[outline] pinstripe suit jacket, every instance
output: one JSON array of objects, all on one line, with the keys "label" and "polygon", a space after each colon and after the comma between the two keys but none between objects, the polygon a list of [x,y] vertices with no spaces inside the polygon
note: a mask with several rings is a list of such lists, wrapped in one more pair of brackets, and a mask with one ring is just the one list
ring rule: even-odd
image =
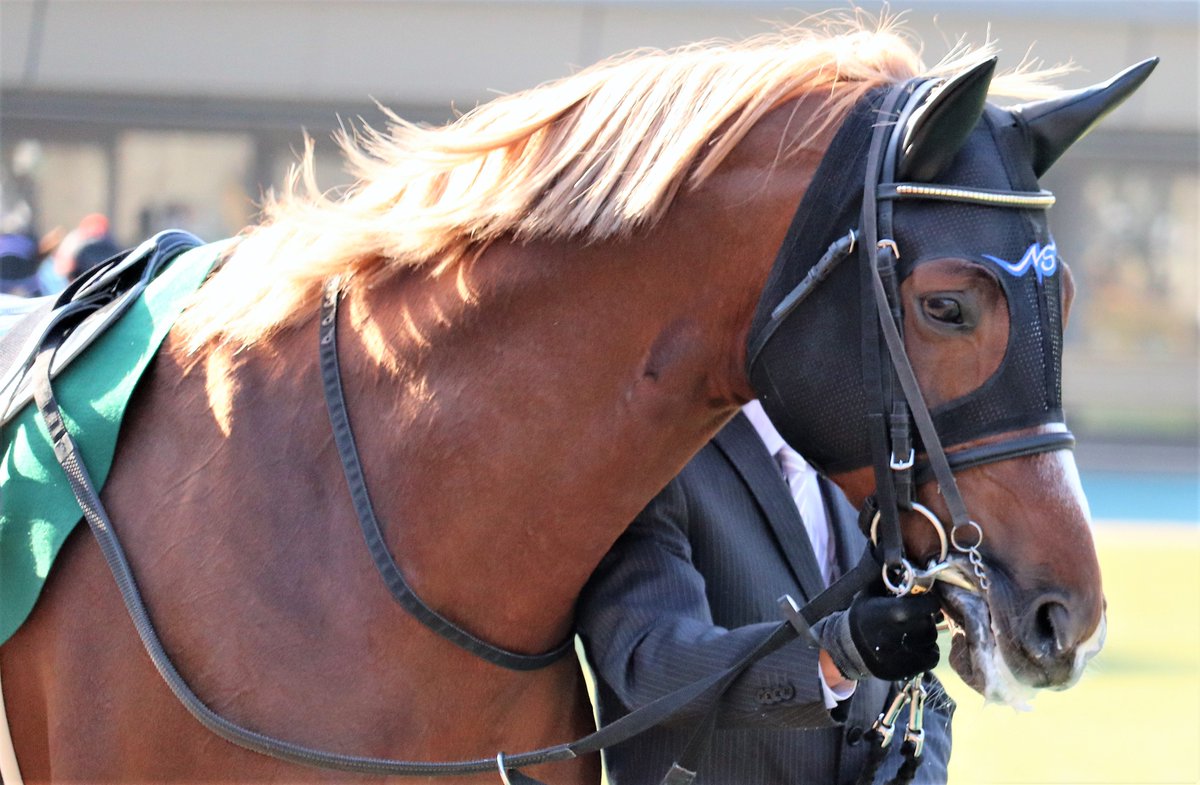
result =
[{"label": "pinstripe suit jacket", "polygon": [[[744,415],[739,413],[640,514],[599,566],[580,598],[577,625],[596,678],[601,721],[606,724],[674,689],[727,666],[760,640],[780,617],[776,599],[787,592],[802,605],[824,588],[808,536],[777,465]],[[696,781],[705,785],[752,785],[756,783],[854,783],[866,760],[868,745],[861,739],[890,696],[891,685],[877,680],[860,681],[853,696],[834,711],[845,720],[837,723],[825,708],[819,684],[817,651],[794,641],[752,666],[729,690]],[[685,746],[698,712],[612,748],[605,757],[612,785],[656,785]],[[953,703],[945,696],[931,696],[926,714],[926,747],[917,783],[945,783]],[[821,478],[841,571],[851,568],[866,547],[853,511],[837,489]],[[880,771],[880,783],[893,775],[901,759],[894,748]]]}]

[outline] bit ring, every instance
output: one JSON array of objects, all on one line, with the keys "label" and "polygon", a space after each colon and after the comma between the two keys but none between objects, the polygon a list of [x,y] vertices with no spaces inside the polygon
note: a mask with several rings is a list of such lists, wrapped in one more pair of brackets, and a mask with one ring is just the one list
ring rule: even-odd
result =
[{"label": "bit ring", "polygon": [[[938,535],[939,543],[939,555],[936,561],[940,563],[946,560],[949,550],[949,544],[946,532],[942,523],[934,513],[923,505],[914,502],[911,506],[913,510],[921,514],[934,528]],[[870,528],[870,538],[872,545],[878,545],[878,524],[881,518],[881,513],[877,511],[872,520]],[[982,540],[982,532],[980,528],[980,540]],[[974,525],[978,528],[978,524]]]}]

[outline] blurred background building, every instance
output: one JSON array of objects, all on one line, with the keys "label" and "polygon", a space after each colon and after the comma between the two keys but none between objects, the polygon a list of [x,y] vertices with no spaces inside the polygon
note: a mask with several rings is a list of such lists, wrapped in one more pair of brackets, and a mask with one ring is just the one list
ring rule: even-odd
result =
[{"label": "blurred background building", "polygon": [[[0,160],[5,221],[25,221],[38,236],[66,234],[90,213],[108,216],[115,239],[130,245],[161,228],[181,226],[211,240],[229,235],[253,219],[261,192],[281,182],[303,145],[302,129],[318,140],[320,185],[345,182],[330,135],[342,122],[385,124],[375,100],[410,120],[439,123],[495,94],[529,87],[635,46],[666,47],[706,37],[740,37],[801,20],[831,3],[710,0],[507,2],[352,2],[4,0],[0,4]],[[1146,468],[1196,480],[1197,448],[1200,214],[1197,51],[1200,47],[1196,0],[914,0],[892,4],[933,63],[961,36],[978,44],[991,34],[1005,51],[1001,66],[1015,66],[1029,53],[1050,64],[1072,61],[1081,69],[1065,81],[1069,87],[1090,85],[1143,58],[1159,54],[1164,62],[1144,88],[1052,170],[1045,184],[1061,195],[1052,217],[1058,245],[1077,277],[1080,292],[1068,332],[1066,387],[1071,425],[1093,445],[1118,443],[1120,450],[1093,449],[1085,464],[1092,470]]]}]

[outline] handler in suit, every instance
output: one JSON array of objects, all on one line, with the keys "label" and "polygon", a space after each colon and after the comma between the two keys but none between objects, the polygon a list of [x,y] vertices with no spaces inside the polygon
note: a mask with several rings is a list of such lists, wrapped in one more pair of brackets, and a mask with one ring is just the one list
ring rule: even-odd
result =
[{"label": "handler in suit", "polygon": [[[855,513],[838,490],[786,446],[755,401],[738,414],[640,514],[599,566],[580,598],[576,625],[596,677],[601,723],[608,723],[670,691],[730,665],[757,643],[780,618],[778,597],[790,593],[801,606],[820,593],[831,579],[854,566],[866,546]],[[893,684],[867,675],[887,671],[887,667],[864,668],[851,643],[839,648],[832,623],[817,627],[819,640],[838,666],[831,676],[826,654],[795,640],[750,667],[728,691],[696,781],[698,785],[753,785],[757,783],[855,784],[869,757],[869,743],[862,737],[894,694]],[[610,748],[605,757],[612,785],[657,785],[686,744],[699,712]],[[915,783],[945,783],[951,744],[950,725],[954,705],[931,676],[925,716],[925,748]],[[864,627],[878,637],[861,648],[889,650],[891,633],[898,645],[912,633],[888,628],[874,617]],[[876,782],[887,782],[897,771],[906,708]],[[879,603],[925,602],[920,635],[933,635],[928,604],[933,596],[870,600]],[[905,666],[912,674],[937,662],[936,641],[927,648]]]}]

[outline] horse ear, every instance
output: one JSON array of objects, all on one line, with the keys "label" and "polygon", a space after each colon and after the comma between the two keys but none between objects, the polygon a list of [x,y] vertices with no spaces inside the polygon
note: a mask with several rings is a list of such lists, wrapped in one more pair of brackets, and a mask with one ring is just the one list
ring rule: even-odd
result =
[{"label": "horse ear", "polygon": [[897,167],[897,180],[931,182],[949,165],[980,119],[998,58],[992,57],[949,79],[924,105],[917,109],[909,119],[902,144],[902,156]]},{"label": "horse ear", "polygon": [[1118,106],[1140,86],[1154,69],[1160,59],[1154,57],[1130,67],[1104,83],[1068,93],[1053,99],[1019,105],[1009,110],[1027,130],[1032,150],[1034,170],[1039,178],[1055,163],[1065,150],[1089,132],[1101,119]]}]

